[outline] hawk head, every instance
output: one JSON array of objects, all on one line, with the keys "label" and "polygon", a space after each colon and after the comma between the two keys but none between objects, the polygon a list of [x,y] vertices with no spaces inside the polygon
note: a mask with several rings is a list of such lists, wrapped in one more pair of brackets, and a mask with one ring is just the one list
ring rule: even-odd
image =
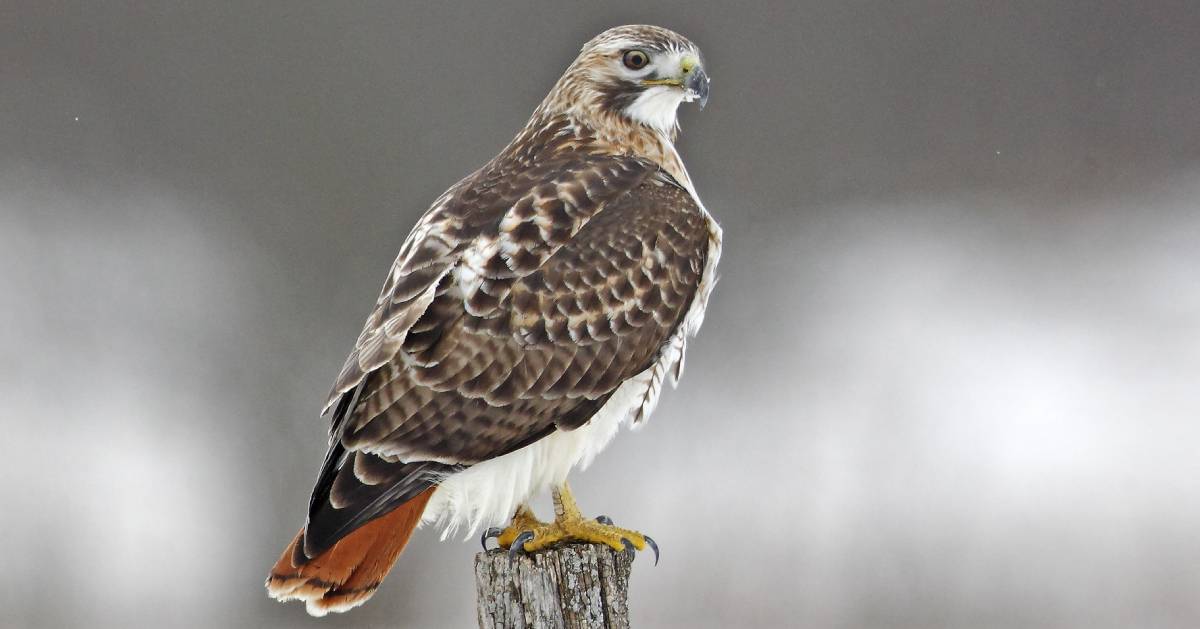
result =
[{"label": "hawk head", "polygon": [[554,113],[565,113],[596,124],[626,124],[643,125],[673,138],[677,127],[677,109],[680,103],[697,101],[703,109],[708,97],[710,81],[705,71],[702,54],[695,45],[683,36],[664,28],[646,25],[630,25],[609,29],[588,42],[549,95],[544,105]]}]

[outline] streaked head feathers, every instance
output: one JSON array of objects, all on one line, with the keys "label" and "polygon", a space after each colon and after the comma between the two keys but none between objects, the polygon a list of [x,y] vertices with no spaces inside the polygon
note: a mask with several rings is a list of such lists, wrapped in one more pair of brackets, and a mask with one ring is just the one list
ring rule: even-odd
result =
[{"label": "streaked head feathers", "polygon": [[682,35],[661,27],[645,25],[630,25],[609,29],[588,42],[545,100],[540,110],[546,114],[564,114],[602,131],[605,127],[639,125],[673,139],[677,129],[676,113],[680,102],[698,101],[702,108],[708,98],[709,80],[699,48]]}]

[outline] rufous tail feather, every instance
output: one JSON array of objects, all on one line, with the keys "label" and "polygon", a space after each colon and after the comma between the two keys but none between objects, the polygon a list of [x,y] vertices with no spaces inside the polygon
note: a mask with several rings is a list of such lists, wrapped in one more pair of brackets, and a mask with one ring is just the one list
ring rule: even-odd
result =
[{"label": "rufous tail feather", "polygon": [[419,523],[425,507],[435,488],[431,487],[388,513],[362,526],[319,555],[306,561],[299,545],[303,544],[303,528],[284,551],[272,570],[266,584],[270,596],[280,601],[301,600],[306,603],[307,612],[314,616],[323,616],[330,612],[343,612],[362,604],[371,597],[388,573]]}]

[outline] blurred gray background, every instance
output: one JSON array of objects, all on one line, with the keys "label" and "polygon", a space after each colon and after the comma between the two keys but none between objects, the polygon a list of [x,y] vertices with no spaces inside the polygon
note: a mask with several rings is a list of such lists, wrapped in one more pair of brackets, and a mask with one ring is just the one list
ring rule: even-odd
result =
[{"label": "blurred gray background", "polygon": [[0,627],[469,627],[473,622],[472,557],[478,546],[420,531],[379,594],[363,609],[317,621],[264,595],[267,568],[299,526],[325,446],[325,422],[316,415],[405,234],[435,196],[503,147],[587,38],[617,23],[657,23],[687,34],[705,50],[714,89],[707,111],[684,110],[681,149],[703,197],[726,231],[722,276],[680,390],[668,393],[644,432],[623,435],[575,484],[585,509],[651,532],[664,548],[661,566],[638,560],[631,609],[638,627],[1200,627],[1200,7],[1194,2],[988,2],[856,0],[743,5],[717,2],[417,6],[401,3],[23,2],[0,1],[0,444]]}]

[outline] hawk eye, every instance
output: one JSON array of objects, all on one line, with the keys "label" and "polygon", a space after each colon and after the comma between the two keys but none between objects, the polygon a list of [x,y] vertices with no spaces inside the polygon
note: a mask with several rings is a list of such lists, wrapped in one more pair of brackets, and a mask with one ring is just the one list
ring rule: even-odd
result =
[{"label": "hawk eye", "polygon": [[641,50],[629,50],[624,53],[623,62],[626,67],[633,70],[639,70],[645,67],[649,62],[649,55]]}]

